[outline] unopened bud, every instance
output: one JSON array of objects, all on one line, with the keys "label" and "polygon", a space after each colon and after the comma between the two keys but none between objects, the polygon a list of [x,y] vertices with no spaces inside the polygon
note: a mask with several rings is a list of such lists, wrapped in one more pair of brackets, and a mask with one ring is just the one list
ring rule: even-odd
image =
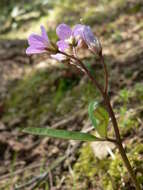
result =
[{"label": "unopened bud", "polygon": [[55,54],[51,55],[51,57],[60,62],[69,62],[69,58],[66,56],[60,53]]},{"label": "unopened bud", "polygon": [[83,38],[89,49],[90,50],[94,53],[98,53],[96,54],[100,55],[102,51],[102,47],[100,42],[98,38],[94,36],[94,34],[92,32],[90,27],[89,26],[85,26],[83,29]]}]

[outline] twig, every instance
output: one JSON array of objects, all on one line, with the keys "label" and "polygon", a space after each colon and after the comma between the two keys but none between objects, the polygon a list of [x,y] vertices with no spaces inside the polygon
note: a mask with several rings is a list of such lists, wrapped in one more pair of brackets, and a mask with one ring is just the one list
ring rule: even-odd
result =
[{"label": "twig", "polygon": [[87,112],[85,109],[81,114],[81,111],[77,111],[77,112],[73,114],[75,115],[73,115],[58,122],[57,122],[50,127],[53,128],[57,128],[67,124],[72,121],[76,119],[78,117],[80,116],[78,115],[83,116],[88,113]]},{"label": "twig", "polygon": [[30,186],[35,183],[37,184],[33,186],[32,189],[37,187],[40,183],[48,177],[50,171],[54,169],[62,162],[66,159],[66,156],[60,156],[62,157],[58,158],[58,160],[57,160],[53,163],[51,165],[47,170],[45,173],[41,174],[40,175],[33,178],[29,181],[26,183],[19,186],[17,186],[13,189],[16,190],[20,190],[25,189],[25,188]]},{"label": "twig", "polygon": [[65,154],[65,156],[61,156],[59,159],[54,162],[53,162],[49,168],[47,168],[47,171],[42,174],[39,175],[33,178],[29,181],[28,182],[14,188],[16,189],[13,190],[21,190],[26,188],[27,187],[33,186],[29,189],[31,190],[35,190],[35,188],[36,188],[43,182],[41,181],[45,181],[48,177],[49,176],[49,172],[50,172],[54,169],[60,164],[67,158],[71,156],[69,155],[73,155],[74,151],[75,153],[77,149],[81,144],[80,140],[79,142],[75,142],[77,143],[73,145],[71,144],[70,143]]},{"label": "twig", "polygon": [[[49,174],[49,172],[59,165],[61,163],[78,148],[81,143],[80,142],[76,144],[71,148],[71,145],[67,150],[66,155],[61,157],[50,166],[45,173],[42,174],[33,178],[29,181],[28,182],[14,188],[16,189],[13,190],[19,190],[23,189],[27,187],[29,187],[34,184],[34,185],[31,190],[39,186],[39,185],[42,181],[46,180]],[[52,128],[57,128],[61,126],[65,125],[70,122],[74,120],[78,115],[79,117],[79,114],[84,116],[86,113],[86,111],[81,112],[77,111],[74,115],[67,119],[62,119],[64,120],[60,121],[59,122],[52,125]],[[16,174],[18,174],[22,172],[21,169],[19,172],[18,170]],[[9,175],[5,176],[2,177],[6,178],[4,177],[9,177]],[[28,169],[26,168],[22,170]]]},{"label": "twig", "polygon": [[53,179],[51,171],[49,171],[49,179],[50,189],[53,189]]},{"label": "twig", "polygon": [[41,166],[41,163],[37,163],[39,164],[33,164],[35,165],[28,166],[24,168],[22,168],[16,171],[11,174],[12,173],[5,174],[7,175],[3,175],[0,177],[0,181],[1,181],[5,179],[10,178],[13,174],[14,176],[24,172],[25,170],[30,169],[34,169]]}]

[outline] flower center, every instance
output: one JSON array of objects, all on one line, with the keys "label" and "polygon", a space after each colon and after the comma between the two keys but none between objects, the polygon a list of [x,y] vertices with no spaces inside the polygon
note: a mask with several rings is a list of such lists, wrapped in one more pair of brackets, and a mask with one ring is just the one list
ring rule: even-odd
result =
[{"label": "flower center", "polygon": [[77,41],[74,36],[71,35],[70,38],[66,39],[65,42],[66,42],[70,45],[75,46],[77,45]]}]

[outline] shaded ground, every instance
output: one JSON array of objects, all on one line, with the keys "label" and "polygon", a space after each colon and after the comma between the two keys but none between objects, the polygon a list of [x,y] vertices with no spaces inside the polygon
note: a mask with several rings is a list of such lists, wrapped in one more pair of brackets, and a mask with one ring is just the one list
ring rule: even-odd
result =
[{"label": "shaded ground", "polygon": [[[46,138],[42,139],[31,135],[27,135],[21,132],[22,127],[35,126],[39,126],[43,127],[50,126],[54,128],[66,128],[69,130],[90,130],[91,126],[87,116],[87,110],[88,102],[98,97],[98,93],[92,87],[87,78],[74,68],[70,68],[56,64],[45,56],[40,56],[26,57],[25,52],[26,42],[22,40],[2,40],[0,44],[0,79],[1,83],[0,90],[0,113],[1,117],[0,126],[0,187],[5,190],[14,189],[16,184],[24,184],[32,178],[47,171],[48,166],[54,168],[48,173],[47,180],[42,182],[37,189],[80,189],[105,189],[109,190],[114,189],[133,189],[129,176],[123,166],[117,150],[110,148],[114,158],[107,153],[102,159],[97,158],[99,151],[95,148],[99,145],[84,144]],[[143,88],[142,84],[143,80],[143,26],[142,21],[143,15],[140,7],[131,14],[124,11],[119,14],[115,14],[117,19],[113,19],[105,20],[101,27],[97,28],[98,24],[97,20],[96,32],[100,36],[107,64],[110,71],[110,89],[111,99],[117,115],[121,132],[128,155],[136,169],[139,170],[138,175],[139,180],[143,184],[142,170],[143,166],[143,148],[142,144],[143,130],[142,120],[143,116],[142,110],[143,96]],[[101,81],[102,76],[100,76],[102,69],[100,65],[95,63],[95,58],[90,56],[87,52],[85,56],[85,63],[90,63],[89,70],[94,71]],[[130,1],[130,6],[137,7],[138,2]],[[31,189],[36,183],[32,182],[29,186],[22,189]],[[106,172],[108,174],[103,176]],[[58,162],[56,165],[55,160]]]}]

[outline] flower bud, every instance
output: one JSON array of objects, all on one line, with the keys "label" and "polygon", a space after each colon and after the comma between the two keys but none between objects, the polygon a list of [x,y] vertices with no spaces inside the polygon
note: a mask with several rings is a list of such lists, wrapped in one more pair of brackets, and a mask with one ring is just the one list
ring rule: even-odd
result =
[{"label": "flower bud", "polygon": [[52,54],[51,57],[56,60],[60,62],[64,62],[62,63],[66,62],[69,62],[69,58],[66,56],[60,53],[55,53],[57,54]]},{"label": "flower bud", "polygon": [[92,32],[90,27],[89,26],[85,26],[83,29],[83,38],[89,49],[90,50],[94,53],[97,53],[99,56],[102,52],[102,47],[100,42],[98,38],[94,36],[94,34]]}]

